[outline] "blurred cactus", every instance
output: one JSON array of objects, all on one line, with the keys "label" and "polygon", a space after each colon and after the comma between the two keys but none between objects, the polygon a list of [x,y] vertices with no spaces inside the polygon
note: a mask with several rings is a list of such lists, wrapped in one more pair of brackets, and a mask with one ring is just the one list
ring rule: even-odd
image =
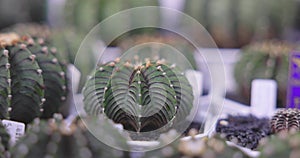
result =
[{"label": "blurred cactus", "polygon": [[300,149],[300,133],[298,133],[281,132],[277,134],[261,141],[260,148],[261,153],[260,158],[297,158],[299,157]]},{"label": "blurred cactus", "polygon": [[264,42],[254,43],[242,49],[242,56],[235,66],[234,75],[239,87],[239,90],[246,100],[249,102],[250,98],[250,92],[251,84],[252,80],[257,79],[272,79],[276,81],[278,85],[277,105],[281,107],[285,106],[286,100],[287,80],[289,63],[288,58],[289,60],[289,54],[294,47],[293,45],[286,42],[276,41],[266,41]]},{"label": "blurred cactus", "polygon": [[289,29],[291,29],[295,21],[297,5],[298,2],[294,0],[278,0],[274,3],[268,0],[224,0],[221,2],[217,0],[190,0],[186,2],[184,12],[196,19],[209,31],[219,47],[241,47],[249,43],[255,39],[270,39],[277,38],[281,39],[284,38],[284,33]]},{"label": "blurred cactus", "polygon": [[[129,157],[125,152],[112,149],[104,144],[93,135],[86,127],[84,123],[80,120],[77,121],[68,126],[62,119],[62,115],[55,115],[54,118],[47,121],[36,119],[33,124],[30,125],[28,130],[27,135],[20,139],[15,146],[11,150],[12,157],[17,158],[23,158],[28,157],[32,158],[51,157],[58,157],[87,158],[112,157],[112,158],[123,157]],[[116,139],[115,143],[116,142],[124,142],[119,145],[126,145],[125,139],[121,136],[117,129],[114,128],[110,123],[105,120],[93,121],[93,119],[89,119],[88,121],[96,122],[98,123],[94,124],[97,129],[97,134],[107,135],[111,139]],[[115,131],[109,131],[113,129]]]},{"label": "blurred cactus", "polygon": [[163,61],[152,62],[146,59],[145,63],[134,65],[128,62],[122,63],[118,60],[99,66],[87,82],[83,90],[85,107],[86,112],[91,115],[97,115],[101,113],[104,113],[115,122],[123,124],[124,128],[131,131],[144,132],[152,131],[158,129],[171,122],[183,121],[190,111],[192,107],[193,99],[193,95],[192,88],[187,79],[180,72],[176,67],[166,65]]},{"label": "blurred cactus", "polygon": [[[218,158],[231,158],[235,157],[242,158],[247,158],[248,156],[235,147],[229,147],[226,143],[225,139],[217,135],[210,138],[195,138],[196,131],[191,129],[190,134],[192,138],[187,140],[176,140],[175,142],[171,143],[160,149],[157,149],[153,151],[146,152],[145,157],[148,158]],[[163,134],[160,138],[161,143],[167,142],[171,141],[168,139],[173,138],[168,134]]]},{"label": "blurred cactus", "polygon": [[271,130],[269,126],[269,119],[265,118],[261,119],[251,115],[247,116],[235,116],[229,115],[226,119],[222,119],[218,120],[216,128],[216,132],[221,134],[225,136],[227,140],[231,141],[240,146],[250,148],[248,149],[253,149],[257,148],[258,145],[260,140],[265,137],[271,134]]},{"label": "blurred cactus", "polygon": [[[150,46],[153,52],[140,53],[140,55],[147,54],[153,53],[153,57],[158,56],[160,57],[158,58],[164,58],[169,60],[170,62],[174,57],[179,58],[181,58],[171,53],[167,53],[164,51],[169,51],[170,49],[165,47],[172,47],[178,51],[185,56],[191,65],[192,68],[196,69],[196,63],[194,57],[194,55],[195,47],[185,39],[175,34],[166,34],[162,35],[158,34],[151,34],[135,35],[131,37],[124,38],[124,40],[121,36],[118,40],[119,42],[118,46],[125,52],[132,48],[133,47],[138,46],[144,44],[150,44],[149,46]],[[178,65],[182,65],[186,62],[183,60],[176,60]],[[155,45],[151,45],[151,42],[152,43],[157,44]],[[161,46],[156,45],[161,43]]]},{"label": "blurred cactus", "polygon": [[0,157],[2,158],[6,158],[8,154],[9,146],[10,135],[7,133],[6,129],[2,123],[0,123]]},{"label": "blurred cactus", "polygon": [[[66,86],[65,73],[56,57],[55,58],[56,49],[47,47],[43,39],[37,39],[35,40],[29,37],[25,37],[22,39],[17,35],[13,33],[0,35],[1,57],[0,56],[2,74],[1,79],[1,108],[0,113],[1,119],[9,119],[26,123],[31,122],[36,117],[42,116],[43,117],[49,117],[53,115],[53,113],[58,112],[58,108],[62,105],[62,101],[66,99]],[[45,96],[43,95],[45,90]]]},{"label": "blurred cactus", "polygon": [[300,131],[300,110],[298,109],[281,109],[276,112],[276,114],[272,117],[271,124],[271,128],[273,133],[277,133],[285,131]]}]

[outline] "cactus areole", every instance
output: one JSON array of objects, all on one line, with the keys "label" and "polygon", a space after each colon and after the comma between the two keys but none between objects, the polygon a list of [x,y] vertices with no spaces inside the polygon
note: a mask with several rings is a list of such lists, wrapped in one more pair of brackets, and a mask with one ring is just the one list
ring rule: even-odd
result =
[{"label": "cactus areole", "polygon": [[65,99],[66,85],[65,74],[61,65],[55,55],[56,50],[48,48],[42,39],[33,39],[29,37],[24,37],[20,38],[17,34],[11,33],[0,34],[0,98],[0,119],[9,119],[25,123],[30,123],[35,117],[51,117],[53,113],[57,112],[61,102],[61,99]]},{"label": "cactus areole", "polygon": [[192,107],[193,99],[193,95],[192,88],[185,76],[173,65],[171,66],[167,65],[163,60],[153,61],[146,59],[144,63],[133,64],[128,61],[123,63],[118,60],[102,65],[97,68],[87,82],[83,90],[85,107],[86,112],[91,115],[97,115],[103,113],[115,122],[123,124],[123,125],[126,130],[138,132],[146,132],[153,131],[162,127],[167,127],[164,125],[170,125],[175,124],[185,119],[189,114]]}]

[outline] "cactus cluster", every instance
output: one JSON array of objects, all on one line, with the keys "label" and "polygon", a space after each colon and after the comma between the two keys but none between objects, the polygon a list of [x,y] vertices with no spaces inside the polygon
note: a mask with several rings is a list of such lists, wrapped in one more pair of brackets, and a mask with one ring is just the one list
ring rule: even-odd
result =
[{"label": "cactus cluster", "polygon": [[271,130],[269,126],[269,119],[265,118],[261,119],[251,115],[247,116],[235,116],[229,115],[228,118],[218,120],[216,128],[216,132],[221,134],[225,136],[227,140],[231,141],[241,146],[246,147],[250,149],[255,149],[259,145],[259,141],[263,138],[271,134]]},{"label": "cactus cluster", "polygon": [[[39,120],[38,118],[34,120],[33,124],[30,124],[27,135],[20,139],[17,143],[11,150],[11,156],[15,158],[27,158],[56,157],[85,158],[89,158],[110,157],[115,158],[128,157],[127,153],[113,149],[107,146],[99,140],[90,132],[82,121],[82,120],[75,121],[70,125],[64,122],[61,115],[54,115],[53,119],[47,120]],[[104,119],[96,122],[92,120],[97,118],[89,118],[89,121],[92,121],[96,124],[92,124],[98,129],[96,134],[104,134],[108,136],[111,141],[118,140],[114,142],[121,142],[120,146],[126,145],[125,140],[122,135],[115,129],[112,131],[107,131],[113,128],[111,123]]]},{"label": "cactus cluster", "polygon": [[238,84],[240,92],[241,92],[245,99],[249,102],[250,96],[250,88],[252,80],[257,79],[272,79],[276,81],[278,85],[278,100],[277,105],[283,107],[286,102],[286,90],[289,62],[288,63],[289,54],[294,47],[294,45],[286,42],[278,41],[266,41],[264,42],[260,42],[251,44],[248,46],[242,49],[242,57],[237,63],[235,67],[235,78]]},{"label": "cactus cluster", "polygon": [[0,110],[0,119],[9,119],[21,122],[28,123],[37,117],[42,117],[47,118],[52,116],[61,107],[62,103],[66,98],[66,74],[64,69],[58,58],[56,56],[56,48],[49,48],[42,38],[34,39],[30,37],[20,37],[14,33],[7,33],[5,34],[0,34],[0,69],[1,73],[0,80],[1,87],[0,88],[1,93]]},{"label": "cactus cluster", "polygon": [[[234,157],[243,158],[247,158],[248,156],[235,147],[231,147],[226,144],[226,140],[220,136],[216,135],[210,138],[195,138],[196,131],[191,129],[190,134],[192,138],[189,140],[178,140],[172,143],[167,145],[163,148],[152,151],[146,153],[145,157],[148,158],[218,158],[230,158]],[[160,137],[161,144],[162,143],[170,141],[168,139],[172,138],[169,133],[165,134]]]},{"label": "cactus cluster", "polygon": [[193,95],[192,88],[187,79],[176,67],[165,64],[163,60],[152,61],[146,58],[144,64],[132,64],[128,61],[120,62],[119,59],[99,66],[95,71],[87,82],[83,90],[85,107],[86,112],[91,115],[97,115],[103,113],[115,122],[123,124],[123,125],[126,130],[138,132],[146,132],[158,129],[169,123],[176,123],[185,120],[185,117],[189,114],[192,107],[193,99]]},{"label": "cactus cluster", "polygon": [[278,110],[271,120],[271,127],[272,133],[279,133],[285,131],[300,131],[300,110],[298,109],[294,109],[288,108],[290,109],[282,109]]},{"label": "cactus cluster", "polygon": [[2,123],[0,123],[0,157],[3,158],[7,157],[8,155],[9,145],[10,135],[7,133],[6,129]]},{"label": "cactus cluster", "polygon": [[260,147],[259,148],[261,153],[260,158],[297,158],[299,157],[300,149],[300,133],[279,132],[281,133],[279,133],[261,141]]}]

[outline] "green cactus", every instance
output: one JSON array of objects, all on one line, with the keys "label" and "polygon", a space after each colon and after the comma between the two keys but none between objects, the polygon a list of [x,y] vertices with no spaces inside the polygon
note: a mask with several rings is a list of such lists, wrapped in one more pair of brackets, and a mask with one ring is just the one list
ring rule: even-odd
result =
[{"label": "green cactus", "polygon": [[264,42],[254,43],[242,49],[242,56],[235,66],[234,75],[239,87],[240,92],[241,92],[245,99],[249,102],[250,96],[250,88],[252,80],[257,79],[272,79],[276,81],[278,85],[278,100],[277,105],[281,107],[285,106],[286,100],[286,89],[288,72],[288,68],[289,62],[288,60],[290,51],[293,49],[293,45],[285,42],[277,41],[266,41]]},{"label": "green cactus", "polygon": [[261,141],[260,147],[259,150],[261,153],[260,158],[271,158],[269,157],[276,158],[284,158],[282,157],[291,158],[295,158],[299,157],[300,147],[300,134],[299,132],[295,133],[283,132],[281,132],[279,133]]},{"label": "green cactus", "polygon": [[[29,130],[27,131],[27,135],[20,139],[15,146],[11,149],[11,156],[15,158],[22,158],[29,157],[34,158],[49,157],[64,158],[62,157],[81,158],[87,158],[110,157],[114,158],[121,157],[129,157],[127,153],[113,149],[109,147],[104,144],[93,135],[86,127],[84,123],[80,120],[74,122],[68,126],[62,119],[62,115],[55,115],[54,118],[47,121],[43,120],[36,119],[33,124],[29,125]],[[105,119],[95,121],[93,120],[97,118],[90,118],[85,121],[93,122],[94,127],[98,128],[96,134],[101,134],[106,136],[110,139],[114,139],[121,143],[118,144],[121,146],[127,146],[124,137]]]},{"label": "green cactus", "polygon": [[193,97],[192,88],[188,81],[180,72],[177,68],[162,63],[162,61],[152,62],[148,60],[143,64],[134,66],[128,62],[122,63],[117,60],[113,62],[99,66],[87,82],[83,90],[85,107],[86,112],[91,115],[97,115],[104,112],[107,116],[115,122],[123,124],[124,128],[131,131],[144,132],[155,130],[160,128],[173,120],[173,122],[182,121],[189,113],[192,107]]},{"label": "green cactus", "polygon": [[7,132],[3,124],[1,122],[0,125],[0,157],[2,158],[6,157],[7,153],[8,155],[9,145],[10,136]]},{"label": "green cactus", "polygon": [[220,136],[217,135],[210,138],[195,138],[195,133],[196,133],[195,129],[190,131],[191,137],[191,139],[187,140],[177,140],[169,145],[168,143],[170,138],[172,138],[173,132],[170,132],[161,136],[160,138],[160,142],[164,144],[168,144],[165,147],[151,151],[147,152],[146,153],[144,157],[147,158],[218,158],[228,158],[237,157],[242,158],[246,158],[250,157],[248,156],[238,149],[234,147],[229,147],[226,143],[225,139]]},{"label": "green cactus", "polygon": [[[45,46],[42,39],[35,40],[31,38],[20,39],[18,35],[12,33],[10,34],[1,34],[0,38],[1,52],[0,60],[1,62],[1,76],[0,80],[1,84],[1,102],[0,119],[9,119],[21,122],[28,123],[32,121],[33,119],[42,115],[42,117],[48,117],[58,110],[61,104],[61,100],[65,100],[66,83],[65,78],[65,73],[58,62],[58,59],[54,56],[56,49],[51,49]],[[44,99],[44,92],[46,97]]]},{"label": "green cactus", "polygon": [[29,46],[27,47],[30,52],[34,55],[39,66],[42,71],[45,88],[45,97],[46,101],[44,102],[43,107],[44,111],[42,115],[43,118],[48,118],[52,117],[52,115],[60,110],[59,108],[63,105],[63,101],[67,100],[66,99],[67,91],[67,83],[66,70],[66,66],[62,63],[57,55],[57,51],[55,47],[49,48],[43,39],[41,38],[36,39],[28,38],[25,43]]}]

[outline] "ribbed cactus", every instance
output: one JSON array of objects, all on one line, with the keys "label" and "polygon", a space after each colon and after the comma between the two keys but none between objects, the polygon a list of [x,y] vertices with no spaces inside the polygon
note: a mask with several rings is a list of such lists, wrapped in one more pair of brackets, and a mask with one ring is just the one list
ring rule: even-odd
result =
[{"label": "ribbed cactus", "polygon": [[260,158],[297,158],[299,157],[300,147],[300,133],[294,133],[282,132],[280,133],[262,141],[261,142],[260,147],[260,151],[261,153]]},{"label": "ribbed cactus", "polygon": [[[91,133],[89,131],[81,120],[75,122],[68,126],[62,119],[62,115],[55,115],[54,118],[47,121],[43,120],[36,119],[32,125],[30,125],[27,135],[20,139],[15,146],[11,149],[11,154],[13,158],[25,158],[29,157],[32,158],[51,157],[62,158],[66,157],[75,158],[91,158],[110,157],[114,158],[121,157],[128,157],[128,155],[122,151],[115,150],[107,146],[99,140]],[[87,121],[92,121],[96,123],[95,126],[97,129],[98,127],[97,134],[101,133],[111,139],[118,140],[114,142],[121,142],[120,145],[126,145],[125,139],[120,134],[117,129],[113,128],[111,123],[107,122],[107,120],[100,120],[96,122],[91,119]]]},{"label": "ribbed cactus", "polygon": [[271,128],[273,133],[278,133],[284,131],[300,131],[300,110],[298,109],[281,109],[276,112],[276,114],[272,117],[271,124]]},{"label": "ribbed cactus", "polygon": [[193,101],[193,95],[192,88],[185,76],[175,67],[166,65],[160,60],[153,62],[147,59],[144,64],[134,65],[128,62],[122,63],[117,60],[108,64],[100,65],[87,82],[85,88],[83,89],[85,108],[86,112],[91,115],[97,115],[104,112],[107,116],[115,122],[123,124],[124,128],[131,131],[144,132],[156,130],[168,123],[180,121],[184,120],[191,110]]},{"label": "ribbed cactus", "polygon": [[[242,158],[247,158],[248,156],[235,147],[229,147],[226,143],[225,139],[217,135],[210,138],[195,138],[196,131],[192,130],[190,131],[192,138],[189,140],[177,140],[174,142],[165,146],[163,148],[148,152],[145,155],[146,158],[231,158],[235,157]],[[165,143],[169,142],[172,137],[165,134],[160,137],[161,144],[162,143],[166,142]]]},{"label": "ribbed cactus", "polygon": [[2,158],[6,158],[8,153],[9,145],[10,136],[7,132],[3,124],[1,122],[0,124],[0,157]]},{"label": "ribbed cactus", "polygon": [[40,116],[45,117],[51,117],[53,113],[58,112],[58,109],[61,105],[62,101],[66,99],[66,87],[65,72],[55,56],[56,50],[55,48],[48,48],[42,39],[33,39],[28,37],[20,38],[15,34],[12,33],[8,34],[0,34],[0,41],[1,51],[0,60],[1,75],[0,80],[1,85],[0,118],[3,119],[9,119],[26,123],[30,122],[35,118]]},{"label": "ribbed cactus", "polygon": [[255,79],[272,79],[277,81],[278,87],[278,101],[277,105],[283,107],[286,103],[286,90],[288,71],[289,62],[288,61],[290,51],[295,47],[293,45],[286,42],[276,41],[266,41],[264,42],[254,43],[242,49],[242,57],[237,63],[235,67],[235,78],[238,84],[239,89],[244,97],[249,101],[250,95],[251,81]]}]

